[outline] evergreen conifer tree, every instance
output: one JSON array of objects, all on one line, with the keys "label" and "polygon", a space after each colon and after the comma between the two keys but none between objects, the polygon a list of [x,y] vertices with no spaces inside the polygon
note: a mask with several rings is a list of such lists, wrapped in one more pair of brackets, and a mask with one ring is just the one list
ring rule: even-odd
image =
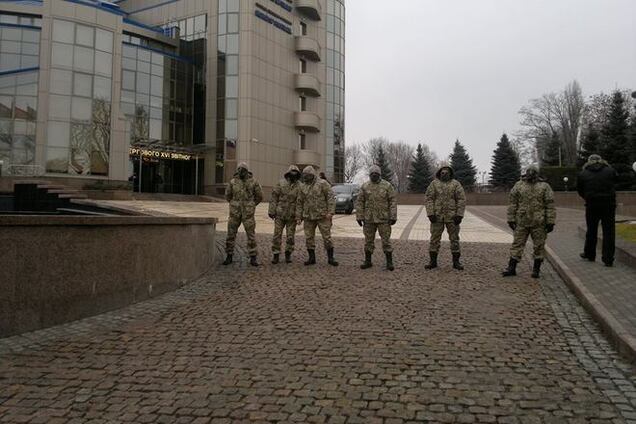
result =
[{"label": "evergreen conifer tree", "polygon": [[375,160],[375,164],[380,167],[381,171],[381,177],[392,184],[393,176],[393,172],[390,168],[387,160],[385,156],[384,150],[382,146],[379,146],[377,152]]},{"label": "evergreen conifer tree", "polygon": [[476,183],[476,175],[477,171],[473,163],[464,146],[456,139],[453,152],[450,156],[450,165],[453,169],[454,173],[454,178],[459,181],[466,190],[472,191]]},{"label": "evergreen conifer tree", "polygon": [[579,154],[579,163],[584,165],[589,156],[593,154],[600,154],[600,148],[601,150],[600,141],[600,134],[598,130],[592,125],[582,137],[580,149]]},{"label": "evergreen conifer tree", "polygon": [[561,166],[562,164],[561,156],[562,152],[560,151],[562,143],[558,133],[555,131],[553,131],[552,136],[547,142],[542,156],[541,164],[547,166]]},{"label": "evergreen conifer tree", "polygon": [[434,169],[430,159],[427,157],[420,142],[417,147],[415,155],[412,162],[411,169],[408,176],[409,181],[408,190],[409,192],[420,193],[425,193],[433,178]]},{"label": "evergreen conifer tree", "polygon": [[492,165],[490,173],[490,183],[494,188],[503,189],[509,189],[519,180],[521,173],[521,167],[518,155],[514,150],[506,134],[504,132],[494,152],[492,160]]},{"label": "evergreen conifer tree", "polygon": [[619,175],[619,180],[616,187],[619,190],[629,190],[635,188],[635,180],[631,166],[634,158],[629,135],[629,112],[627,102],[622,92],[618,90],[613,93],[611,105],[605,122],[601,130],[600,141],[600,155],[614,167]]}]

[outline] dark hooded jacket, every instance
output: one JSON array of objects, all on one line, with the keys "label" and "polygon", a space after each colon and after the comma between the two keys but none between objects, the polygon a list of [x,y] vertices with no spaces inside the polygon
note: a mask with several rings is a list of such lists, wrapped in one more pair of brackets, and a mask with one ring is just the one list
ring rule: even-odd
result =
[{"label": "dark hooded jacket", "polygon": [[[454,179],[454,172],[452,168],[448,166],[444,166],[439,169],[436,174],[436,178],[429,186],[426,192],[426,210],[428,216],[436,215],[438,222],[443,223],[452,222],[455,216],[464,216],[466,202],[464,189],[460,183]],[[450,170],[451,179],[445,182],[440,179],[441,170],[446,169]]]},{"label": "dark hooded jacket", "polygon": [[615,185],[617,178],[617,173],[605,160],[600,162],[590,163],[586,164],[578,177],[577,184],[577,190],[579,194],[587,203],[592,202],[609,202],[615,205],[616,199]]}]

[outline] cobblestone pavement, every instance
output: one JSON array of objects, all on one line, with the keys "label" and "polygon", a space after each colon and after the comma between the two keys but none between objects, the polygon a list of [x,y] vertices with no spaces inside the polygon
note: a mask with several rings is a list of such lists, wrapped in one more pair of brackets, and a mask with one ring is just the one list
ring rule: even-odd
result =
[{"label": "cobblestone pavement", "polygon": [[[464,244],[465,272],[451,270],[447,243],[443,247],[440,270],[423,272],[425,241],[395,241],[396,272],[383,271],[379,252],[375,254],[376,266],[366,271],[359,271],[361,240],[336,238],[337,268],[327,266],[323,251],[318,254],[319,264],[310,271],[300,263],[306,256],[300,251],[291,265],[246,267],[244,257],[231,267],[221,267],[211,275],[163,297],[94,318],[22,336],[0,340],[0,422],[66,423],[71,422],[205,423],[256,422],[381,423],[429,422],[488,423],[636,423],[636,379],[633,368],[623,363],[548,265],[541,282],[529,279],[529,263],[523,263],[521,277],[504,281],[498,272],[509,247],[503,244]],[[269,236],[259,237],[262,261],[269,257]],[[237,242],[245,244],[243,233]]]},{"label": "cobblestone pavement", "polygon": [[[600,259],[600,242],[598,258],[596,262],[583,261],[578,255],[583,251],[584,240],[578,235],[578,226],[585,223],[584,211],[571,209],[559,208],[557,215],[557,223],[554,234],[548,238],[548,245],[596,298],[614,317],[632,337],[636,339],[636,270],[618,261],[615,262],[615,266],[611,268],[604,267]],[[505,207],[470,207],[474,211],[484,213],[486,218],[505,220]]]}]

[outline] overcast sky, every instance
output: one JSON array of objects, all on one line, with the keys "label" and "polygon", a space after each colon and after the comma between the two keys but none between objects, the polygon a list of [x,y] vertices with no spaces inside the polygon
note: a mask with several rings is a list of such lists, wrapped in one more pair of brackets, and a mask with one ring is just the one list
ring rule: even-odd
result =
[{"label": "overcast sky", "polygon": [[346,0],[346,139],[348,143],[361,143],[373,137],[383,136],[393,141],[402,140],[414,145],[421,141],[427,144],[442,158],[448,157],[456,137],[466,146],[476,166],[482,170],[489,170],[492,152],[503,131],[513,133],[519,129],[518,109],[530,99],[562,88],[573,79],[579,80],[585,96],[603,91],[610,92],[616,87],[636,90],[636,0]]}]

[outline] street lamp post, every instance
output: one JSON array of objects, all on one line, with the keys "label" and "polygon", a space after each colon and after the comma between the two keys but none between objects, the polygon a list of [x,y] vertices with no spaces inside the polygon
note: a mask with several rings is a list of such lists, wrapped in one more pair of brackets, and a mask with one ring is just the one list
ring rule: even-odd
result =
[{"label": "street lamp post", "polygon": [[565,192],[568,192],[568,183],[569,179],[566,175],[563,179],[564,184],[565,188]]}]

